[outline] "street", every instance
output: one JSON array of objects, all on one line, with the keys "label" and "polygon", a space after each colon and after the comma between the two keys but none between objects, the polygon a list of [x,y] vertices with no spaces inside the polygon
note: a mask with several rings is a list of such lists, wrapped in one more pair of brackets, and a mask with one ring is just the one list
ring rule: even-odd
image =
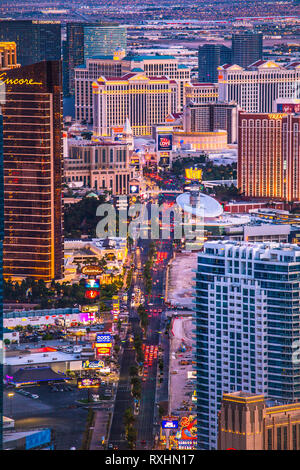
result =
[{"label": "street", "polygon": [[[165,274],[168,262],[172,255],[172,240],[157,240],[155,244],[156,252],[152,272],[152,291],[149,297],[145,293],[144,280],[142,274],[144,265],[148,258],[150,240],[139,239],[135,253],[134,262],[135,268],[132,286],[129,292],[128,300],[129,318],[133,331],[140,331],[138,315],[135,308],[130,306],[131,295],[134,287],[138,287],[145,295],[145,306],[148,310],[149,321],[146,338],[143,342],[146,348],[152,346],[158,348],[160,337],[163,333],[162,314],[164,304]],[[137,438],[136,449],[153,449],[155,430],[154,424],[158,419],[158,407],[156,403],[157,387],[157,372],[158,360],[157,356],[147,368],[148,372],[142,384],[142,395],[140,403],[139,413],[136,420]],[[135,352],[128,340],[125,344],[121,365],[120,375],[108,445],[122,449],[128,449],[128,445],[125,439],[125,432],[123,420],[124,413],[127,408],[133,406],[133,399],[130,392],[130,381],[129,370],[132,365],[136,365],[135,358]],[[164,367],[166,376],[168,372],[168,346],[164,355]],[[167,393],[167,379],[164,375],[162,386]],[[164,394],[160,390],[160,395]]]}]

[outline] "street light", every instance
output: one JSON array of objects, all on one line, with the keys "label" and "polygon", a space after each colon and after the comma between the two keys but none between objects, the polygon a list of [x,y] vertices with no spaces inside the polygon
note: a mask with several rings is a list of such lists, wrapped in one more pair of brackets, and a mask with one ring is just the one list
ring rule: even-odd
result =
[{"label": "street light", "polygon": [[12,414],[12,398],[14,397],[15,393],[13,392],[8,392],[8,394],[7,395],[10,400],[10,413],[11,417],[13,417]]}]

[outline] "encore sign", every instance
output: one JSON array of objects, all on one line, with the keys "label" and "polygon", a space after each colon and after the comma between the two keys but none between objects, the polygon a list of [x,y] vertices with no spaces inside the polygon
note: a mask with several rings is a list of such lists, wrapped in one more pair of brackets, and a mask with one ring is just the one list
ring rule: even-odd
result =
[{"label": "encore sign", "polygon": [[0,74],[0,84],[13,85],[42,85],[42,82],[36,82],[31,78],[5,78],[7,74],[7,73],[3,72],[5,73]]}]

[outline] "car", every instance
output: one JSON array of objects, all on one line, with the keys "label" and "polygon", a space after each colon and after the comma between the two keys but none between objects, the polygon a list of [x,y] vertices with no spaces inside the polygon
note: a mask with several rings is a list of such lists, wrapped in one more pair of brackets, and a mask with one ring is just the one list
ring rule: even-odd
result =
[{"label": "car", "polygon": [[40,396],[36,394],[32,394],[29,396],[33,399],[38,399],[39,397]]},{"label": "car", "polygon": [[113,449],[113,444],[108,444],[108,449]]}]

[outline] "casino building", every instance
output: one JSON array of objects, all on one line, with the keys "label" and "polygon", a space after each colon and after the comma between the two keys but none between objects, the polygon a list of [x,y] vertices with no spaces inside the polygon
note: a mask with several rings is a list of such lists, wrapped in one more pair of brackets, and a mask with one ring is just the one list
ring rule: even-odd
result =
[{"label": "casino building", "polygon": [[196,105],[205,103],[215,103],[218,99],[218,83],[208,83],[194,82],[192,83],[186,83],[184,88],[185,104],[191,102]]},{"label": "casino building", "polygon": [[[176,82],[172,84],[176,87],[176,101],[172,107],[172,112],[179,112],[182,110],[186,100],[186,86],[190,84],[190,69],[185,65],[178,63],[178,59],[172,56],[158,55],[126,55],[124,50],[116,50],[108,55],[97,55],[87,58],[85,63],[75,68],[75,112],[76,120],[81,121],[85,120],[89,123],[93,123],[93,102],[92,83],[102,76],[109,77],[120,77],[132,72],[140,72],[145,73],[147,77],[166,77],[171,80]],[[208,86],[204,93],[211,95],[211,86]]]},{"label": "casino building", "polygon": [[128,117],[134,136],[152,135],[152,126],[164,122],[167,115],[176,109],[177,91],[177,85],[175,81],[171,80],[164,76],[155,76],[149,77],[143,72],[133,72],[120,77],[105,77],[101,76],[97,81],[93,82],[93,128],[95,136],[110,136],[114,126],[122,126]]},{"label": "casino building", "polygon": [[272,113],[274,101],[279,98],[299,98],[299,91],[297,88],[300,78],[300,62],[294,62],[284,65],[271,61],[259,60],[246,68],[236,65],[232,65],[226,64],[219,67],[218,87],[219,95],[218,100],[222,102],[236,102],[244,111],[252,113]]},{"label": "casino building", "polygon": [[94,142],[83,140],[69,139],[69,156],[64,161],[64,169],[65,179],[67,183],[75,182],[82,182],[83,186],[99,190],[111,190],[114,195],[129,194],[129,181],[135,174],[134,170],[130,165],[130,152],[127,144],[124,143],[103,141]]},{"label": "casino building", "polygon": [[278,404],[277,405],[265,399],[263,395],[241,391],[223,394],[221,405],[221,409],[218,418],[218,450],[225,450],[230,448],[237,450],[300,450],[300,403]]},{"label": "casino building", "polygon": [[4,193],[4,234],[3,257],[3,276],[7,279],[18,280],[31,277],[37,280],[42,279],[46,282],[63,277],[63,229],[62,216],[63,212],[62,191],[62,133],[61,123],[62,117],[61,94],[61,65],[59,61],[47,61],[6,71],[0,76],[6,87],[6,100],[2,108],[3,114]]},{"label": "casino building", "polygon": [[11,69],[20,67],[20,64],[17,63],[16,47],[16,43],[14,42],[0,42],[0,71],[6,69]]},{"label": "casino building", "polygon": [[246,196],[255,197],[274,198],[289,201],[300,201],[300,171],[299,167],[300,137],[300,115],[295,113],[239,113],[238,158],[238,186]]}]

